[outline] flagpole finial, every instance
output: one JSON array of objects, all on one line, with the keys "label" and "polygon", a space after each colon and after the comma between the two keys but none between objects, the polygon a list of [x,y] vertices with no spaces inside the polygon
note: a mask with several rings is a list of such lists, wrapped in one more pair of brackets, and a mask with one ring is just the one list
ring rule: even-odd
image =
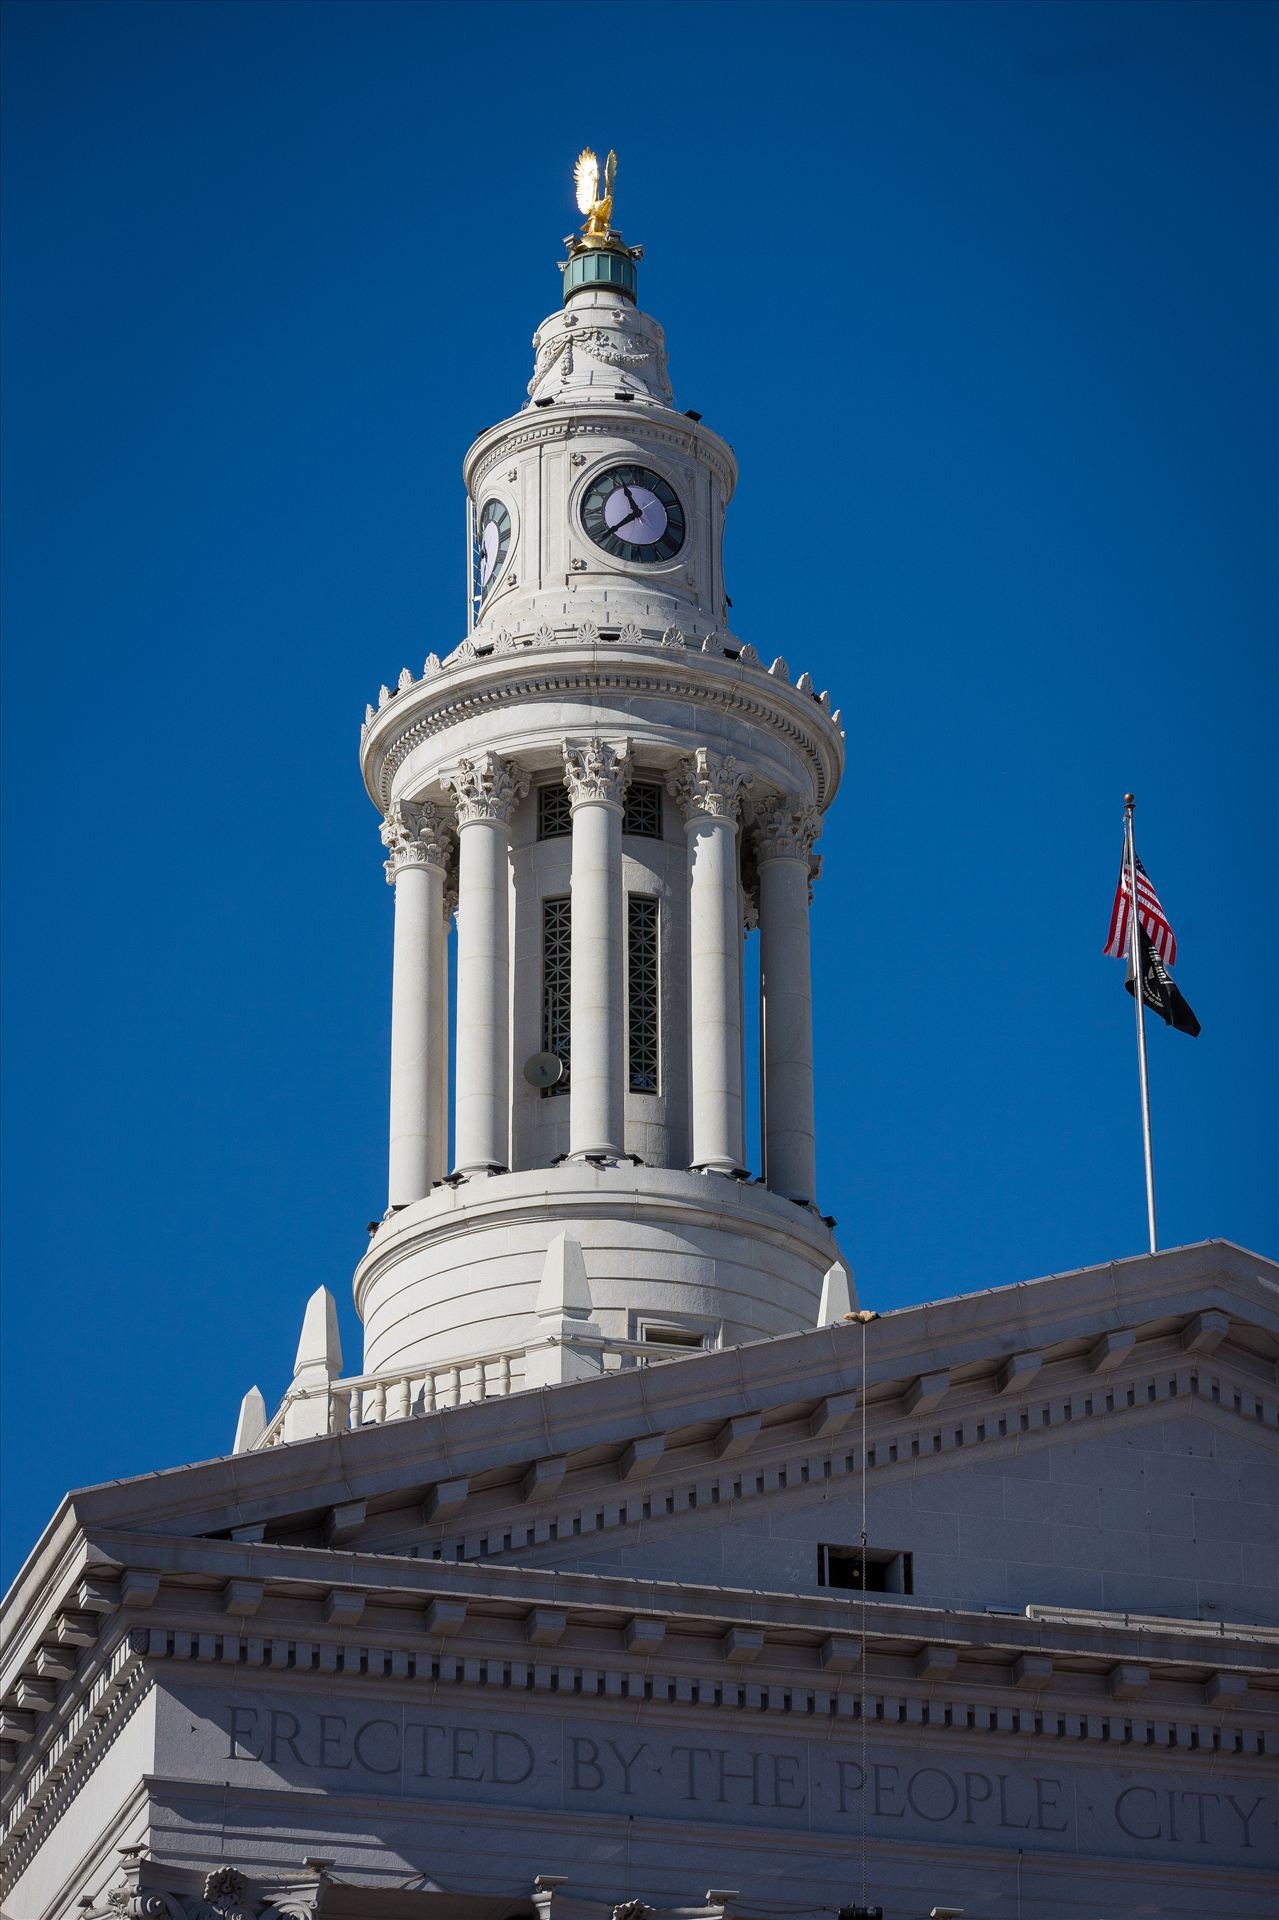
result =
[{"label": "flagpole finial", "polygon": [[1126,793],[1124,797],[1124,802],[1125,808],[1130,810],[1135,807],[1135,795],[1132,793]]}]

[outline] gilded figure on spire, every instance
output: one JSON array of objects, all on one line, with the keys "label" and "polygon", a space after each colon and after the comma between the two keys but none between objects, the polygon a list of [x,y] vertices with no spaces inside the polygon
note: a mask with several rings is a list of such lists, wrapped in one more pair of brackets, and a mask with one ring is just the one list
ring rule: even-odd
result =
[{"label": "gilded figure on spire", "polygon": [[615,152],[610,150],[604,168],[602,194],[596,193],[600,183],[599,162],[594,151],[586,147],[579,155],[574,171],[577,206],[587,216],[582,229],[588,243],[607,243],[610,233],[617,160]]}]

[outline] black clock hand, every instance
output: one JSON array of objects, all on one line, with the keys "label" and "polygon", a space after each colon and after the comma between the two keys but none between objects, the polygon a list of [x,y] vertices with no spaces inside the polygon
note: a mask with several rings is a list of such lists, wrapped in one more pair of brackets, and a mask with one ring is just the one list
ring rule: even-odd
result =
[{"label": "black clock hand", "polygon": [[632,512],[619,521],[612,523],[610,530],[615,533],[635,519],[643,517],[644,507],[633,507]]}]

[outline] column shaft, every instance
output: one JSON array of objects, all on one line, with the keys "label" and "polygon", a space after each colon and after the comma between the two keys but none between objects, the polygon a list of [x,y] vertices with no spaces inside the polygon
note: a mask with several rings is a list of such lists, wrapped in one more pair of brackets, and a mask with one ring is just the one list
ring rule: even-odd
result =
[{"label": "column shaft", "polygon": [[438,1106],[434,1082],[440,1075],[434,1014],[439,997],[442,966],[442,871],[426,865],[402,868],[396,880],[391,1042],[389,1205],[398,1208],[424,1196],[444,1170],[438,1138]]},{"label": "column shaft", "polygon": [[763,1003],[763,1072],[765,1084],[765,1178],[769,1189],[805,1202],[815,1200],[815,1143],[807,854],[800,858],[767,858],[759,865],[761,965],[761,992]]},{"label": "column shaft", "polygon": [[462,761],[444,782],[456,797],[459,841],[455,1071],[455,1170],[466,1175],[508,1169],[510,1148],[510,1072],[509,829],[515,803],[528,789],[529,777],[491,751]]},{"label": "column shaft", "polygon": [[668,786],[685,816],[689,859],[689,959],[690,1095],[693,1165],[726,1173],[740,1168],[745,1160],[742,1055],[742,897],[739,873],[737,827],[740,793],[751,777],[733,758],[700,748],[668,777]]},{"label": "column shaft", "polygon": [[623,898],[620,806],[592,799],[574,805],[572,850],[570,1155],[579,1157],[588,1153],[617,1157],[624,1149],[624,1116],[625,1025],[623,1005]]},{"label": "column shaft", "polygon": [[447,990],[443,889],[448,832],[441,809],[429,803],[395,802],[388,811],[381,837],[390,854],[384,868],[395,893],[392,997],[388,1203],[394,1209],[423,1198],[446,1169],[447,1141],[439,1126],[441,1093],[447,1084],[447,1047],[443,1032]]},{"label": "column shaft", "polygon": [[690,1050],[693,1165],[728,1173],[744,1163],[744,1123],[742,1077],[741,930],[742,918],[735,823],[730,819],[702,815],[688,822],[690,873]]},{"label": "column shaft", "polygon": [[626,741],[607,743],[596,736],[580,745],[563,742],[564,777],[572,807],[570,1156],[593,1154],[616,1158],[624,1151],[625,1100],[624,915],[621,836],[624,795],[631,776]]},{"label": "column shaft", "polygon": [[504,822],[483,818],[460,822],[455,1095],[455,1169],[465,1174],[509,1166],[509,968],[508,831]]}]

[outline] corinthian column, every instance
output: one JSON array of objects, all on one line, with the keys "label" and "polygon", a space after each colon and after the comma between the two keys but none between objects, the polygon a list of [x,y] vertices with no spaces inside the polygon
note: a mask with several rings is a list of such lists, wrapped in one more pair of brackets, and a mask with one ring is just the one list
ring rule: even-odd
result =
[{"label": "corinthian column", "polygon": [[381,830],[387,881],[395,890],[395,915],[391,1039],[389,1207],[399,1208],[425,1196],[447,1169],[447,1127],[441,1128],[442,1092],[447,1086],[447,957],[443,893],[450,835],[442,807],[399,800],[389,808]]},{"label": "corinthian column", "polygon": [[751,775],[734,760],[700,748],[668,777],[668,787],[684,813],[688,842],[690,887],[689,922],[689,1004],[693,1166],[731,1173],[744,1162],[741,955],[742,900],[738,867],[737,822],[741,791]]},{"label": "corinthian column", "polygon": [[774,793],[764,799],[755,818],[755,847],[758,866],[763,1018],[763,1057],[764,1175],[769,1189],[802,1202],[815,1200],[815,1147],[809,921],[810,855],[820,828],[820,813],[792,797]]},{"label": "corinthian column", "polygon": [[616,1158],[624,1149],[625,1029],[623,1010],[623,899],[621,834],[624,797],[631,773],[625,743],[607,744],[596,738],[579,747],[563,742],[564,779],[571,798],[572,834],[570,1158],[598,1155]]},{"label": "corinthian column", "polygon": [[509,1109],[509,826],[516,802],[528,790],[529,776],[492,752],[459,761],[458,769],[443,781],[456,799],[459,846],[459,869],[455,1071],[455,1171],[465,1174],[505,1170],[509,1163],[510,1114]]}]

